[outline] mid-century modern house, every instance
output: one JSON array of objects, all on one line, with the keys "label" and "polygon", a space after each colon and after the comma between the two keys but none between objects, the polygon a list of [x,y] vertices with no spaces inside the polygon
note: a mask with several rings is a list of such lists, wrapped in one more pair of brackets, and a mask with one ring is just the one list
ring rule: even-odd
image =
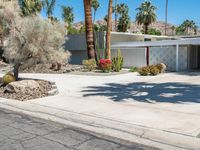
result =
[{"label": "mid-century modern house", "polygon": [[[117,50],[120,49],[124,58],[124,67],[134,67],[132,66],[140,67],[153,64],[161,63],[165,63],[169,71],[182,71],[200,68],[200,37],[196,36],[180,37],[156,36],[150,35],[145,35],[126,33],[119,33],[113,32],[111,35],[111,52],[112,56],[116,55]],[[72,59],[71,63],[81,64],[82,60],[87,58],[85,35],[69,35],[69,39],[66,43],[66,47],[72,54]],[[105,47],[105,32],[99,33],[97,38],[98,40],[98,48],[102,51]]]}]

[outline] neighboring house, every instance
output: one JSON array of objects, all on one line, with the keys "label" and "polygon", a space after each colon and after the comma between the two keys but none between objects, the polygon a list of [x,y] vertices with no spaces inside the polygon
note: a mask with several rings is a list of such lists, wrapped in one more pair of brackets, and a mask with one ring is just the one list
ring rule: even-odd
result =
[{"label": "neighboring house", "polygon": [[[115,32],[111,34],[111,53],[113,57],[116,53],[118,49],[120,49],[124,58],[124,67],[131,67],[133,66],[140,67],[153,64],[162,63],[166,64],[169,71],[181,71],[200,68],[200,37],[196,36],[192,37],[175,37],[159,36],[145,35],[125,33],[115,33]],[[83,59],[87,59],[86,44],[85,40],[84,35],[71,35],[69,41],[66,42],[66,48],[71,51],[72,55],[72,59],[71,63],[80,64]],[[105,47],[105,33],[98,33],[98,40],[99,46],[97,47],[103,51]]]}]

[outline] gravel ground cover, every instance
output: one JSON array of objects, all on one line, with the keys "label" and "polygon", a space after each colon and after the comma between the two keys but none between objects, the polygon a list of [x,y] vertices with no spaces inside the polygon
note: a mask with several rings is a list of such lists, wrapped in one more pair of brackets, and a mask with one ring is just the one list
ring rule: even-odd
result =
[{"label": "gravel ground cover", "polygon": [[[53,83],[49,82],[50,81],[40,80],[35,80],[40,86],[41,87],[33,90],[26,89],[26,90],[22,92],[22,91],[15,93],[11,93],[5,92],[5,86],[1,86],[0,89],[0,97],[22,101],[24,101],[33,99],[40,98],[44,97],[49,96],[49,90],[50,92],[53,88]],[[0,77],[0,81],[2,80]]]}]

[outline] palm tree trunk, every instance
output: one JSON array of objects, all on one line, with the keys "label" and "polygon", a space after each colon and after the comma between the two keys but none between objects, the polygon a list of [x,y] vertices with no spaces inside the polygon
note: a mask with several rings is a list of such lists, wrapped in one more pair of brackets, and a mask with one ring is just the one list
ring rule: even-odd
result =
[{"label": "palm tree trunk", "polygon": [[96,15],[96,11],[94,9],[94,13],[93,24],[95,23]]},{"label": "palm tree trunk", "polygon": [[115,32],[117,32],[117,21],[118,15],[117,12],[118,14],[117,9],[117,0],[115,0]]},{"label": "palm tree trunk", "polygon": [[112,23],[112,0],[109,0],[108,15],[107,27],[106,42],[106,57],[107,59],[111,59],[110,46],[111,48],[111,37]]},{"label": "palm tree trunk", "polygon": [[92,1],[90,0],[84,0],[84,4],[85,18],[86,35],[87,51],[88,55],[88,59],[95,59],[94,43],[93,34],[93,29],[92,14],[92,6],[91,8]]},{"label": "palm tree trunk", "polygon": [[144,25],[144,33],[147,34],[148,34],[148,25]]},{"label": "palm tree trunk", "polygon": [[165,17],[165,36],[167,33],[167,28],[168,14],[168,0],[166,0],[166,4]]}]

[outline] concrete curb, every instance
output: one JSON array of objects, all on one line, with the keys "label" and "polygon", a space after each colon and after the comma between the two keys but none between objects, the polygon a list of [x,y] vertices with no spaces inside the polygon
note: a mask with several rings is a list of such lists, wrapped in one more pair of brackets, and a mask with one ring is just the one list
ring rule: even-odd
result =
[{"label": "concrete curb", "polygon": [[82,114],[70,111],[59,109],[54,108],[30,103],[4,99],[0,98],[0,108],[8,109],[14,111],[22,113],[36,117],[53,121],[71,126],[85,130],[94,134],[99,134],[106,138],[115,138],[120,140],[142,144],[158,148],[165,150],[200,150],[200,139],[196,137],[185,135],[183,135],[171,132],[160,130],[149,128],[142,126],[131,124],[127,124],[127,123],[114,120],[108,118],[104,118],[100,116],[87,114]]}]

